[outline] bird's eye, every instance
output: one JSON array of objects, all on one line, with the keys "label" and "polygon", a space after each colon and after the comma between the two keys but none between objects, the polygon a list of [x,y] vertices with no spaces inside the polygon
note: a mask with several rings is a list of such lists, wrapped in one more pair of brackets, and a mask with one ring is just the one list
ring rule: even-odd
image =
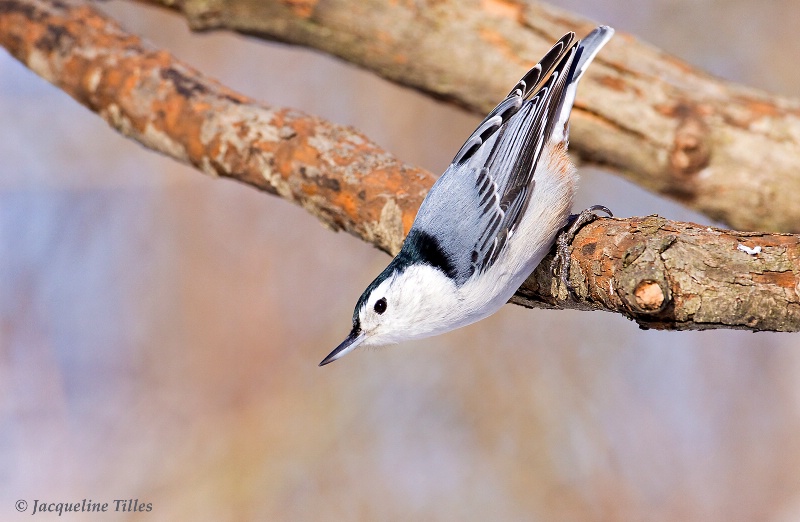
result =
[{"label": "bird's eye", "polygon": [[387,302],[385,297],[380,299],[375,303],[374,308],[375,312],[379,314],[383,314],[386,310],[387,306]]}]

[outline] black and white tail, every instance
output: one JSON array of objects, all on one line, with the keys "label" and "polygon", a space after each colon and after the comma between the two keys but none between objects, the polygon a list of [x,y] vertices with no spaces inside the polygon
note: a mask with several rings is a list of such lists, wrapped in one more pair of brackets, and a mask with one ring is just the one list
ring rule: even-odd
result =
[{"label": "black and white tail", "polygon": [[566,33],[548,52],[543,58],[520,79],[504,100],[499,103],[487,116],[467,140],[454,158],[453,164],[460,165],[468,161],[477,150],[496,133],[527,103],[539,108],[529,111],[533,118],[541,120],[537,127],[542,135],[550,137],[545,142],[552,140],[559,142],[566,140],[567,134],[567,124],[574,101],[577,84],[591,61],[603,46],[614,34],[614,30],[607,26],[599,26],[583,39],[576,42],[574,32]]}]

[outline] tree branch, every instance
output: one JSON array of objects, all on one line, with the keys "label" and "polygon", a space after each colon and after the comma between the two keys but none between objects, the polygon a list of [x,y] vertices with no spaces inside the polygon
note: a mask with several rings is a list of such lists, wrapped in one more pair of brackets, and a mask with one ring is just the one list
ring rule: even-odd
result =
[{"label": "tree branch", "polygon": [[[192,165],[209,174],[233,178],[298,203],[334,229],[343,229],[390,253],[397,253],[419,205],[435,178],[426,171],[405,165],[357,132],[293,110],[265,106],[223,87],[166,53],[149,46],[88,5],[55,0],[0,0],[0,44],[27,66],[105,119],[111,126],[145,146]],[[527,306],[608,310],[623,314],[645,327],[672,329],[739,328],[757,330],[800,331],[800,235],[740,233],[653,218],[600,219],[584,228],[573,243],[571,279],[578,295],[570,298],[549,274],[547,258],[512,300]]]},{"label": "tree branch", "polygon": [[[800,101],[773,96],[714,78],[628,35],[618,33],[594,62],[580,88],[572,120],[571,148],[582,160],[614,170],[642,186],[676,200],[736,229],[800,232],[800,206],[794,204],[800,196]],[[518,0],[444,0],[420,10],[413,2],[344,0],[144,0],[182,11],[193,30],[229,29],[274,40],[315,48],[363,67],[393,81],[463,106],[482,116],[492,109],[525,70],[568,30],[586,34],[596,23],[543,3]]]}]

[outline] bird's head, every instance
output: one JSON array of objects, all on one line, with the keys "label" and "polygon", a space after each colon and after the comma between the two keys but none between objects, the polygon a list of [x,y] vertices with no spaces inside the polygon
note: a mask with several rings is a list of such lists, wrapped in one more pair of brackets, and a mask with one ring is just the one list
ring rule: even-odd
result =
[{"label": "bird's head", "polygon": [[403,264],[399,256],[368,286],[356,304],[353,316],[353,327],[346,339],[321,362],[320,366],[330,363],[360,346],[381,346],[442,333],[442,326],[452,324],[448,317],[457,307],[457,290],[454,283],[442,271],[425,264]]}]

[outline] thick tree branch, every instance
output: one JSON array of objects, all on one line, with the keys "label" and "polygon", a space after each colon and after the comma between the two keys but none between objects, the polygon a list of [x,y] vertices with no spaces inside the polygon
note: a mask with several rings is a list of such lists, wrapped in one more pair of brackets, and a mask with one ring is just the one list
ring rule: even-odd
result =
[{"label": "thick tree branch", "polygon": [[[649,189],[680,201],[688,206],[738,229],[800,232],[800,116],[800,102],[720,81],[628,35],[618,33],[595,61],[581,85],[572,119],[571,149],[584,161],[602,165]],[[318,49],[364,67],[388,79],[457,103],[484,116],[526,69],[566,31],[587,32],[597,24],[546,4],[519,0],[443,0],[419,9],[414,2],[387,0],[145,0],[182,11],[195,31],[223,28]]]},{"label": "thick tree branch", "polygon": [[[642,218],[600,219],[584,228],[573,243],[571,283],[576,290],[575,308],[614,310],[634,320],[643,328],[672,329],[678,330],[722,328],[785,331],[800,331],[800,235],[774,234],[730,231],[671,221],[655,216]],[[564,289],[549,290],[554,283],[546,268],[550,263],[548,257],[517,292],[515,302],[525,305],[563,305],[555,296],[566,297]]]},{"label": "thick tree branch", "polygon": [[[230,177],[296,202],[333,228],[345,230],[392,254],[398,250],[424,195],[435,179],[430,173],[405,165],[356,132],[295,111],[265,106],[221,86],[166,53],[149,46],[88,5],[54,0],[0,0],[0,44],[27,66],[103,117],[112,127],[152,149],[188,163],[209,174]],[[624,314],[645,327],[672,329],[737,328],[784,331],[800,331],[800,235],[738,233],[652,218],[620,220],[604,218],[584,228],[573,244],[572,282],[579,291],[574,299],[556,284],[543,263],[514,297],[515,302],[529,306],[609,310]]]}]

